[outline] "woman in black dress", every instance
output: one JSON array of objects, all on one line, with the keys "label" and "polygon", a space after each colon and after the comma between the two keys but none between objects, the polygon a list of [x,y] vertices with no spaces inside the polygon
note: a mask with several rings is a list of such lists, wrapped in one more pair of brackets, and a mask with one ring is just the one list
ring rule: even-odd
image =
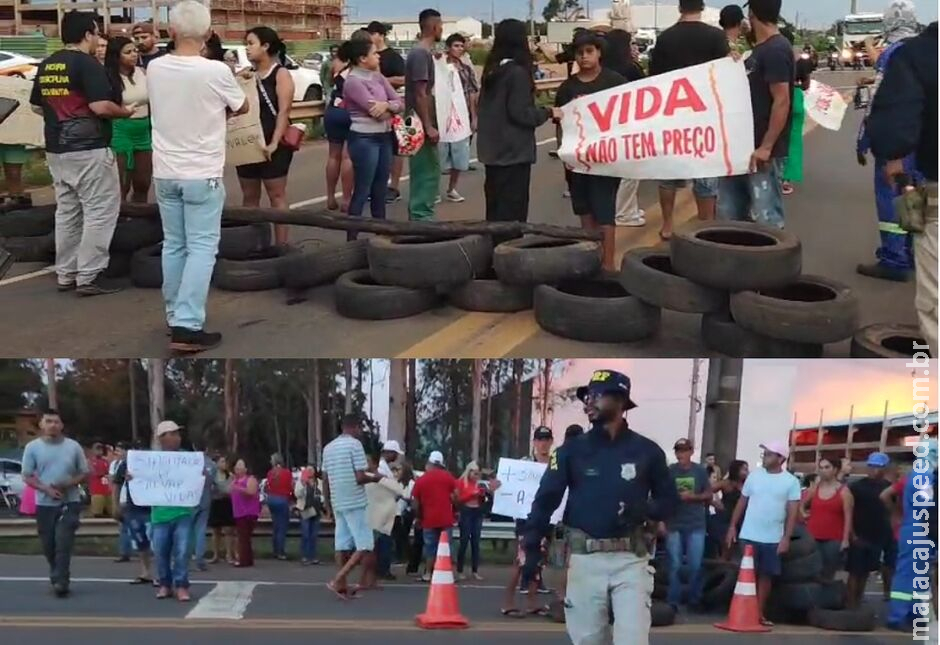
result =
[{"label": "woman in black dress", "polygon": [[235,525],[231,500],[230,489],[233,475],[224,456],[219,456],[216,461],[217,469],[214,478],[214,483],[208,525],[213,530],[213,556],[209,563],[215,565],[221,558],[223,535],[225,540],[225,553],[226,561],[230,564],[235,563]]}]

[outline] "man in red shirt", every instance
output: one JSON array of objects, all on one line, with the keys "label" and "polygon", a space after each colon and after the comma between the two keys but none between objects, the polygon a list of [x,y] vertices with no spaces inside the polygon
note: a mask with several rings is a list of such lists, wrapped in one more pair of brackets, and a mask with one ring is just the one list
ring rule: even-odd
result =
[{"label": "man in red shirt", "polygon": [[445,469],[443,454],[435,450],[429,457],[426,471],[415,483],[412,496],[416,516],[423,531],[425,564],[425,573],[420,580],[430,582],[441,534],[446,531],[450,543],[455,515],[455,505],[457,493],[457,480]]},{"label": "man in red shirt", "polygon": [[88,486],[91,497],[91,512],[94,517],[111,517],[113,513],[111,487],[109,472],[109,463],[105,457],[104,447],[100,442],[92,445],[92,454],[89,464]]}]

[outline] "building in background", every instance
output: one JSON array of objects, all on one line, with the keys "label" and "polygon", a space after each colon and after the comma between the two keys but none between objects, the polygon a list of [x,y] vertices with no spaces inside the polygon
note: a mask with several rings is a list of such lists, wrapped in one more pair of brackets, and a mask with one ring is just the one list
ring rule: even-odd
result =
[{"label": "building in background", "polygon": [[[417,14],[410,17],[389,18],[381,17],[372,17],[367,20],[357,21],[347,21],[343,26],[342,37],[347,40],[357,29],[362,29],[375,20],[392,26],[387,37],[390,42],[411,42],[417,40],[420,36],[420,30]],[[482,39],[482,22],[476,18],[470,17],[453,18],[446,15],[445,8],[443,19],[443,39],[454,33],[460,33],[472,39]]]},{"label": "building in background", "polygon": [[[652,30],[661,31],[675,24],[679,17],[677,1],[663,0],[656,3],[638,4],[634,2],[630,2],[630,13],[633,30]],[[703,16],[703,22],[718,27],[720,8],[706,6]],[[606,8],[591,11],[591,21],[595,23],[609,23],[611,10]]]}]

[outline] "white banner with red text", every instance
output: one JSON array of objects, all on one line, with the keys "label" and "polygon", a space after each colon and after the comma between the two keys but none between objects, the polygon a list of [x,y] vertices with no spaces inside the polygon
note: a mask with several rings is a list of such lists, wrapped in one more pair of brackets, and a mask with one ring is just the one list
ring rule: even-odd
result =
[{"label": "white banner with red text", "polygon": [[649,78],[579,98],[563,107],[562,127],[563,135],[559,156],[572,171],[585,174],[642,179],[689,179],[729,176],[747,173],[751,154],[754,149],[753,117],[748,80],[743,63],[735,62],[730,57]]},{"label": "white banner with red text", "polygon": [[805,109],[807,116],[824,128],[835,131],[840,130],[848,106],[844,98],[838,91],[831,87],[811,79],[809,90],[805,92],[804,97]]}]

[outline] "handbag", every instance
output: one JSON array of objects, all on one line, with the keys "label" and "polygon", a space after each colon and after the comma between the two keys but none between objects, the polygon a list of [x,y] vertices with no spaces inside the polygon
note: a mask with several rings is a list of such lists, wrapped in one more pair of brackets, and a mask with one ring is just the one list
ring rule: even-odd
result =
[{"label": "handbag", "polygon": [[392,129],[397,143],[397,155],[405,157],[414,156],[421,149],[425,142],[425,132],[421,119],[415,114],[405,117],[398,115],[394,115],[391,122]]},{"label": "handbag", "polygon": [[[299,150],[302,144],[305,134],[305,130],[291,123],[285,131],[279,142],[280,145],[295,152]],[[277,117],[277,110],[275,110],[272,102],[260,78],[256,77],[256,81],[261,94],[269,110],[276,119]],[[277,73],[277,68],[272,73]]]}]

